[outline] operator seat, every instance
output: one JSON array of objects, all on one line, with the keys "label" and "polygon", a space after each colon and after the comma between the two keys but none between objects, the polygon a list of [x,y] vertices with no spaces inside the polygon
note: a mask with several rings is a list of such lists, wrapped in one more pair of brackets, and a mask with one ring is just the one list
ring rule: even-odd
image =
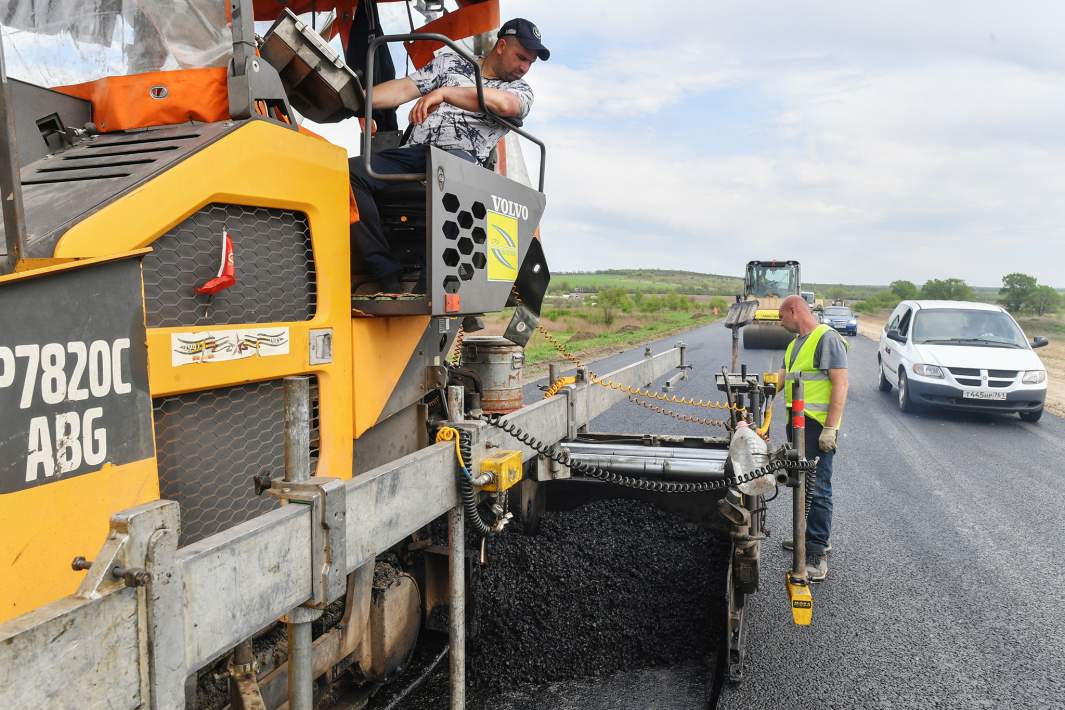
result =
[{"label": "operator seat", "polygon": [[[394,254],[401,264],[404,281],[418,280],[426,265],[426,256],[428,217],[427,176],[425,180],[393,183],[374,193],[385,235],[388,239]],[[488,168],[494,170],[497,159],[497,152],[494,148],[489,158]],[[409,127],[400,144],[404,144],[409,132]]]}]

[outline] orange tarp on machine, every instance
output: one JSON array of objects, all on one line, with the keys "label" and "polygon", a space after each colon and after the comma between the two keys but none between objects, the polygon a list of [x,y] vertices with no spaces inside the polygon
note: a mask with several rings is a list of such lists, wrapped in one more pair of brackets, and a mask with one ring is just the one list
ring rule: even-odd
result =
[{"label": "orange tarp on machine", "polygon": [[229,118],[227,71],[226,67],[209,67],[108,77],[81,84],[53,87],[56,91],[90,101],[93,106],[93,120],[100,132],[108,132],[153,126],[185,123],[189,121],[210,122],[222,121]]},{"label": "orange tarp on machine", "polygon": [[[418,32],[442,34],[453,39],[461,39],[493,30],[500,26],[498,0],[492,0],[485,2],[465,2],[458,0],[462,6],[459,10],[442,16],[418,29]],[[440,42],[419,42],[404,44],[415,68],[421,68],[432,60],[436,50],[443,46]]]},{"label": "orange tarp on machine", "polygon": [[[214,122],[229,119],[227,68],[209,67],[108,77],[89,82],[53,88],[57,91],[90,101],[93,105],[94,122],[101,133],[154,126],[179,124],[191,121]],[[460,39],[491,30],[499,26],[498,0],[458,0],[460,8],[425,25],[417,31],[437,33],[456,39]],[[338,21],[333,26],[334,33],[339,32],[343,43],[347,43],[348,33],[359,0],[335,0],[331,3],[308,0],[254,0],[256,19],[273,19],[286,7],[294,12],[336,8]],[[405,46],[415,66],[420,68],[432,60],[433,54],[441,45],[435,42],[417,42]]]},{"label": "orange tarp on machine", "polygon": [[[415,30],[419,32],[438,33],[454,39],[461,39],[493,30],[500,25],[498,0],[456,0],[459,8]],[[254,0],[254,13],[257,20],[273,20],[286,8],[297,14],[313,11],[324,12],[335,8],[337,19],[326,39],[339,35],[346,51],[349,32],[359,0]],[[441,43],[418,42],[405,45],[415,67],[419,68],[431,61],[434,52],[441,47]],[[398,0],[376,0],[380,2],[393,2]]]}]

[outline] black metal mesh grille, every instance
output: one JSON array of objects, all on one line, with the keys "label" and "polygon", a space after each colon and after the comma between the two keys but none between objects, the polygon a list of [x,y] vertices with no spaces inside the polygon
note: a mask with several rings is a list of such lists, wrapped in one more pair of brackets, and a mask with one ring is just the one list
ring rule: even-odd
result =
[{"label": "black metal mesh grille", "polygon": [[[181,545],[188,544],[251,519],[277,506],[276,498],[266,495],[255,497],[252,476],[263,473],[274,477],[284,474],[284,391],[283,380],[265,382],[154,399],[156,441],[161,497],[179,502],[181,509]],[[316,380],[311,381],[311,461],[318,459],[318,391]]]},{"label": "black metal mesh grille", "polygon": [[[307,217],[299,212],[212,202],[151,244],[153,251],[144,258],[144,286],[148,327],[164,327],[190,325],[220,325],[311,320],[316,312],[316,276]],[[196,294],[194,289],[217,275],[222,254],[222,232],[227,227],[233,240],[236,284],[210,298]]]},{"label": "black metal mesh grille", "polygon": [[441,205],[448,214],[448,218],[443,224],[443,233],[447,241],[441,257],[445,267],[441,284],[446,293],[456,293],[460,290],[462,282],[471,280],[476,272],[485,270],[487,264],[486,249],[487,236],[485,219],[487,211],[483,203],[476,201],[467,207],[462,205],[458,197],[452,193],[445,193],[441,199]]}]

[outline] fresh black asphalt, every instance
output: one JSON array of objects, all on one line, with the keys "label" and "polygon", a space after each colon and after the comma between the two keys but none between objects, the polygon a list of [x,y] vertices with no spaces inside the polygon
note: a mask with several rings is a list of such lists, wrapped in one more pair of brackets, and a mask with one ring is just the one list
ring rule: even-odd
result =
[{"label": "fresh black asphalt", "polygon": [[[828,580],[814,588],[814,625],[794,627],[786,602],[782,576],[789,560],[778,546],[790,529],[790,491],[784,491],[770,507],[771,538],[763,548],[762,590],[749,602],[747,680],[724,688],[718,708],[1065,708],[1065,420],[1049,415],[1033,425],[1012,416],[899,412],[893,395],[877,391],[876,343],[851,337],[851,384],[834,477],[835,518]],[[703,672],[695,658],[692,664],[552,688],[549,702],[556,707],[609,708],[705,708],[702,686],[691,675]],[[676,392],[684,396],[719,398],[711,378],[729,358],[729,332],[718,323],[651,345],[656,352],[682,339],[695,370]],[[593,422],[591,430],[706,434],[706,427],[683,423],[624,402]],[[741,359],[754,371],[776,370],[780,352],[741,351]],[[600,375],[640,357],[642,348],[593,363]],[[783,423],[779,411],[773,435],[779,442]],[[531,401],[542,381],[528,385],[527,401]],[[518,701],[507,707],[542,707]]]}]

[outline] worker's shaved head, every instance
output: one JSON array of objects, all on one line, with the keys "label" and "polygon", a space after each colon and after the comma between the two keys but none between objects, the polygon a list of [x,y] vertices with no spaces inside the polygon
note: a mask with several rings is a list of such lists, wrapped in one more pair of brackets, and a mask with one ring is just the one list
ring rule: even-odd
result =
[{"label": "worker's shaved head", "polygon": [[785,298],[782,302],[780,309],[781,312],[788,310],[795,313],[804,312],[812,315],[812,313],[807,302],[800,295],[792,295]]},{"label": "worker's shaved head", "polygon": [[782,326],[790,332],[803,334],[807,333],[817,325],[817,320],[813,315],[808,303],[799,295],[790,295],[783,300],[779,308]]}]

